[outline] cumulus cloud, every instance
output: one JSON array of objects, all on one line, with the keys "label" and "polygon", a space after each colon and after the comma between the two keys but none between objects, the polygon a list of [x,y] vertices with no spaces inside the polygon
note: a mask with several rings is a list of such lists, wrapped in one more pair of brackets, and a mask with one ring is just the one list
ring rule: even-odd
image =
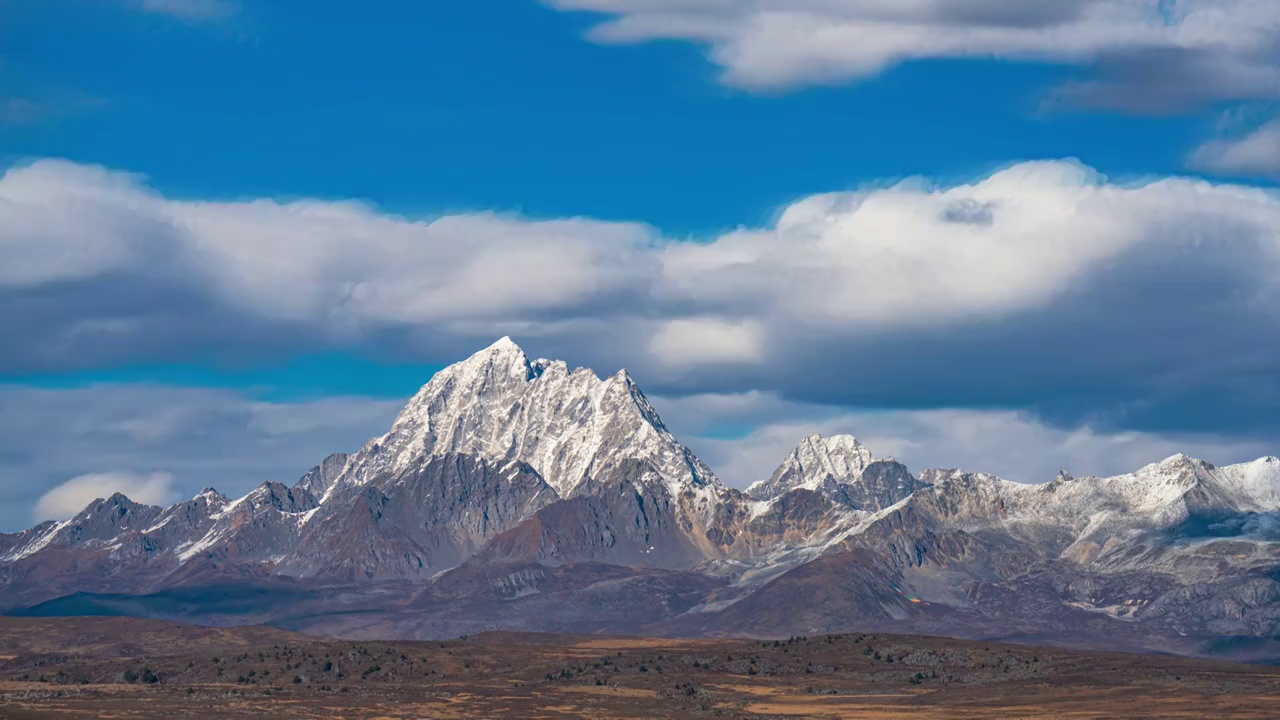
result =
[{"label": "cumulus cloud", "polygon": [[174,499],[173,476],[167,473],[138,474],[129,472],[89,473],[75,477],[53,488],[40,497],[33,512],[33,519],[37,522],[48,520],[63,520],[74,516],[95,500],[109,497],[120,492],[139,504],[164,505]]},{"label": "cumulus cloud", "polygon": [[673,241],[644,225],[583,219],[537,220],[488,213],[405,219],[360,204],[311,201],[199,202],[164,198],[137,177],[64,162],[46,161],[10,169],[0,181],[0,329],[10,341],[0,347],[0,371],[217,358],[245,361],[328,348],[436,362],[452,361],[508,333],[533,352],[608,371],[626,365],[648,387],[667,395],[758,390],[809,403],[907,409],[954,407],[1027,409],[1056,423],[1168,430],[1272,431],[1280,424],[1273,411],[1280,393],[1280,199],[1267,190],[1176,177],[1118,184],[1075,162],[1023,162],[964,185],[938,186],[917,178],[887,187],[811,196],[787,207],[770,228],[746,228],[694,242]]},{"label": "cumulus cloud", "polygon": [[1261,125],[1238,137],[1213,140],[1200,146],[1188,159],[1192,167],[1225,175],[1280,178],[1280,118]]},{"label": "cumulus cloud", "polygon": [[935,58],[995,58],[1099,67],[1101,77],[1065,88],[1068,97],[1091,104],[1146,109],[1169,109],[1204,100],[1270,98],[1280,94],[1280,70],[1276,58],[1280,13],[1272,0],[1062,0],[1047,3],[1018,0],[662,0],[546,0],[550,6],[567,11],[589,11],[609,16],[590,33],[596,42],[631,43],[667,38],[706,46],[710,59],[723,68],[725,83],[760,90],[860,80],[907,61]]},{"label": "cumulus cloud", "polygon": [[62,365],[84,352],[106,358],[165,354],[159,338],[169,338],[192,353],[218,352],[230,340],[251,338],[264,352],[306,344],[347,343],[432,324],[451,325],[518,319],[547,321],[587,306],[616,307],[643,289],[656,258],[644,251],[654,235],[647,227],[573,219],[536,222],[487,214],[449,216],[420,221],[385,215],[357,203],[247,201],[234,203],[176,202],[159,197],[134,176],[63,162],[47,161],[8,170],[0,184],[0,298],[26,312],[7,314],[4,322],[19,334],[38,335],[37,342],[9,346],[16,355],[0,361],[37,368]]}]

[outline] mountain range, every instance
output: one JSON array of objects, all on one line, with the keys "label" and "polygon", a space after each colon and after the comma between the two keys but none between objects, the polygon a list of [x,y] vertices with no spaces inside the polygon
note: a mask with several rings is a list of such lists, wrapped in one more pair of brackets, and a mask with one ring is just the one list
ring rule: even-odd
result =
[{"label": "mountain range", "polygon": [[499,629],[693,636],[779,636],[874,630],[1280,661],[1280,458],[1219,467],[1181,454],[1114,478],[1060,476],[1033,486],[978,472],[934,468],[915,474],[849,436],[806,436],[771,475],[743,491],[728,487],[667,429],[626,371],[604,378],[558,361],[533,360],[506,338],[435,375],[408,403],[388,431],[352,454],[331,454],[291,486],[270,482],[235,500],[210,489],[168,508],[138,504],[120,494],[93,502],[75,517],[0,536],[0,610],[13,615],[127,615],[220,625],[257,623],[348,638],[428,639]]}]

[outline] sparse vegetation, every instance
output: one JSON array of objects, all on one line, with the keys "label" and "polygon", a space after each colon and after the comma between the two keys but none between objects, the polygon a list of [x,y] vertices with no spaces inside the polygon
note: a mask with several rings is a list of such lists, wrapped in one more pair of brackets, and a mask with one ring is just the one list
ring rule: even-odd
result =
[{"label": "sparse vegetation", "polygon": [[[218,637],[203,629],[177,628],[172,639],[118,655],[81,655],[66,641],[38,647],[31,644],[48,633],[0,632],[0,669],[0,717],[15,707],[40,707],[56,716],[217,717],[230,712],[262,716],[282,715],[280,708],[314,717],[417,717],[457,713],[449,698],[467,696],[467,711],[480,716],[519,717],[555,705],[568,715],[726,717],[756,714],[755,703],[770,702],[789,709],[790,715],[859,715],[859,708],[899,707],[906,713],[937,717],[937,703],[961,703],[979,717],[998,717],[1002,706],[992,700],[1015,697],[1021,710],[1035,706],[1043,716],[1084,715],[1091,695],[1128,703],[1107,709],[1116,717],[1144,717],[1159,711],[1190,716],[1268,717],[1280,701],[1280,669],[1203,666],[1186,659],[1155,657],[1110,660],[1101,668],[1089,655],[1047,650],[1032,654],[1013,647],[935,639],[857,635],[796,636],[768,641],[684,641],[584,638],[543,646],[482,636],[459,643],[353,643],[295,636],[261,645],[251,629]],[[112,694],[98,688],[112,684]]]}]

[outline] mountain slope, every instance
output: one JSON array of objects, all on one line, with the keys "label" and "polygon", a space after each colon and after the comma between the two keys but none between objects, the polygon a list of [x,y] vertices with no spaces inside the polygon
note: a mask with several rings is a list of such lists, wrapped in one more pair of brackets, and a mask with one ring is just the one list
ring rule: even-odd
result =
[{"label": "mountain slope", "polygon": [[[26,534],[1,537],[3,578],[24,579],[9,597],[42,600],[71,587],[97,592],[118,589],[101,579],[114,575],[131,543],[145,544],[146,576],[138,576],[135,590],[158,590],[175,583],[268,575],[333,581],[426,579],[459,565],[499,536],[552,505],[553,554],[531,553],[535,559],[584,559],[690,567],[722,551],[706,536],[707,522],[721,504],[741,497],[720,484],[712,472],[670,434],[644,395],[624,371],[602,380],[586,369],[570,371],[564,362],[531,361],[507,338],[440,372],[409,401],[389,432],[352,454],[333,453],[291,487],[269,482],[233,502],[211,490],[165,510],[137,505],[120,496],[99,503],[69,522],[44,526]],[[55,584],[41,580],[40,564],[51,566],[48,555],[81,550],[82,564]],[[592,543],[584,531],[597,525],[608,539]]]},{"label": "mountain slope", "polygon": [[806,436],[769,477],[742,492],[726,487],[668,429],[626,372],[603,378],[560,362],[531,360],[507,338],[434,376],[408,403],[389,431],[351,454],[333,453],[290,486],[268,481],[237,500],[209,490],[167,508],[140,505],[120,495],[96,501],[72,519],[0,536],[0,596],[5,607],[39,614],[77,608],[217,623],[268,622],[314,632],[366,637],[432,637],[492,629],[627,631],[672,634],[797,634],[876,629],[1199,652],[1240,646],[1232,637],[1280,638],[1280,459],[1220,467],[1179,455],[1115,478],[1059,478],[1040,485],[1015,484],[987,474],[937,469],[913,476],[901,462],[877,458],[853,436]]}]

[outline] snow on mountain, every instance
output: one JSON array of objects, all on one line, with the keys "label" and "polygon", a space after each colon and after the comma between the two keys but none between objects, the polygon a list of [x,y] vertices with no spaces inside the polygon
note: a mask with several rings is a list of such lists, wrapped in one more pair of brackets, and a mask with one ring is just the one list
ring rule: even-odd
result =
[{"label": "snow on mountain", "polygon": [[[1153,556],[1181,552],[1215,538],[1198,525],[1226,524],[1219,531],[1226,534],[1232,517],[1280,511],[1280,461],[1267,457],[1248,463],[1219,467],[1180,453],[1130,473],[1108,477],[1072,478],[1064,473],[1052,482],[1032,485],[1010,482],[990,475],[949,470],[927,470],[920,477],[935,486],[912,500],[915,507],[928,507],[943,528],[968,532],[998,532],[1033,544],[1055,556],[1076,562],[1123,569],[1152,560]],[[1243,527],[1244,517],[1235,524]]]},{"label": "snow on mountain", "polygon": [[1266,512],[1280,510],[1280,460],[1265,458],[1249,463],[1220,467],[1182,454],[1178,454],[1130,473],[1109,477],[1088,477],[1033,486],[1017,486],[1030,489],[1010,495],[1022,501],[1011,506],[1009,512],[1019,515],[1065,518],[1104,515],[1130,517],[1154,524],[1179,522],[1198,512]]},{"label": "snow on mountain", "polygon": [[[1280,626],[1280,460],[1273,457],[1221,468],[1181,454],[1113,478],[1060,476],[1045,484],[1027,485],[958,470],[926,470],[917,477],[893,459],[878,458],[852,435],[807,436],[766,479],[742,493],[726,488],[667,428],[625,370],[605,378],[558,361],[531,360],[506,338],[435,375],[409,402],[388,431],[352,455],[332,454],[291,486],[267,482],[235,501],[211,489],[165,509],[136,504],[119,495],[93,502],[74,518],[0,536],[0,593],[10,605],[33,604],[79,592],[140,593],[212,583],[248,583],[284,577],[311,589],[339,583],[396,598],[408,586],[421,602],[440,602],[440,628],[537,627],[537,619],[515,613],[500,623],[467,603],[448,605],[449,597],[488,597],[513,582],[522,598],[541,591],[525,584],[560,582],[642,596],[659,615],[697,606],[697,628],[737,633],[741,618],[714,619],[719,607],[761,608],[784,619],[816,592],[833,603],[804,622],[836,628],[850,616],[839,598],[855,598],[861,611],[908,618],[915,599],[964,609],[983,634],[1012,617],[1033,633],[1055,616],[1069,629],[1079,612],[1129,620],[1152,617],[1164,631],[1273,636]],[[612,600],[576,606],[581,618],[611,606]],[[736,604],[760,590],[761,602]],[[673,592],[686,599],[667,607]]]},{"label": "snow on mountain", "polygon": [[333,453],[291,487],[267,482],[239,499],[229,500],[211,489],[165,510],[136,506],[120,496],[110,502],[132,508],[123,518],[139,518],[116,532],[103,523],[118,514],[93,506],[66,523],[52,524],[7,542],[5,561],[16,561],[51,546],[70,546],[87,531],[105,547],[110,536],[126,532],[147,536],[156,554],[183,564],[196,560],[266,563],[290,574],[313,576],[307,554],[327,567],[352,569],[369,576],[381,576],[369,555],[398,553],[397,567],[437,570],[462,561],[495,533],[503,531],[557,500],[603,492],[602,483],[640,483],[651,487],[628,494],[645,523],[670,513],[672,526],[695,537],[685,543],[706,544],[697,529],[731,491],[665,428],[651,404],[624,370],[603,380],[587,369],[570,370],[563,361],[530,360],[512,340],[505,338],[467,359],[442,370],[410,400],[387,434],[373,440],[356,454]]},{"label": "snow on mountain", "polygon": [[588,481],[632,460],[648,462],[659,472],[673,497],[686,490],[719,486],[713,472],[673,437],[629,375],[623,370],[603,380],[586,368],[570,370],[564,362],[541,360],[531,363],[522,350],[507,337],[440,372],[410,400],[387,434],[374,440],[348,461],[345,471],[327,491],[343,485],[362,485],[379,475],[401,471],[420,457],[453,454],[473,455],[499,461],[522,461],[534,468],[563,499],[589,490]]},{"label": "snow on mountain", "polygon": [[33,555],[47,547],[55,540],[63,529],[70,525],[71,520],[57,522],[46,522],[22,532],[5,535],[7,550],[6,554],[0,556],[0,562],[10,563],[18,561]]},{"label": "snow on mountain", "polygon": [[909,496],[923,485],[907,471],[906,467],[890,458],[878,459],[854,436],[845,434],[825,437],[815,433],[805,437],[768,479],[755,483],[746,490],[747,495],[756,500],[767,501],[799,489],[818,492],[833,500],[853,509],[876,511],[892,505]]},{"label": "snow on mountain", "polygon": [[186,561],[213,554],[228,545],[230,539],[234,538],[234,550],[239,557],[259,561],[270,561],[288,554],[300,538],[300,526],[304,517],[317,507],[314,497],[307,491],[268,481],[243,497],[230,502],[218,503],[216,498],[206,509],[203,519],[190,526],[197,534],[188,534],[185,541],[173,550],[180,561]]},{"label": "snow on mountain", "polygon": [[1280,512],[1280,458],[1272,456],[1261,458],[1255,461],[1211,469],[1207,480],[1217,493],[1220,499],[1241,512]]},{"label": "snow on mountain", "polygon": [[827,481],[846,482],[856,479],[874,459],[873,454],[852,435],[838,435],[825,438],[815,432],[805,437],[768,479],[756,482],[746,490],[747,494],[756,499],[772,498],[794,489],[819,490]]}]

